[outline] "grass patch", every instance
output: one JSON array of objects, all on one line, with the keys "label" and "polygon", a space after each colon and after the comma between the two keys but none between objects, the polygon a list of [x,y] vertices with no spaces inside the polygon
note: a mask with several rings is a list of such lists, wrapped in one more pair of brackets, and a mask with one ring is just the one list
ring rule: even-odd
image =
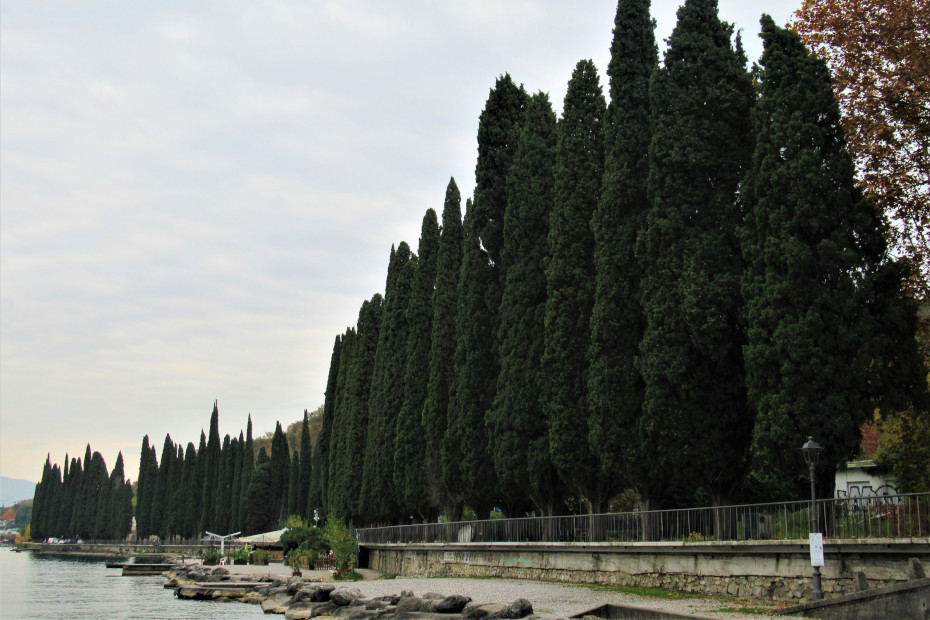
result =
[{"label": "grass patch", "polygon": [[705,611],[712,613],[737,613],[755,615],[771,615],[775,610],[774,608],[758,607],[722,607]]},{"label": "grass patch", "polygon": [[361,581],[365,579],[360,573],[353,571],[349,572],[341,573],[334,573],[333,577],[334,581]]},{"label": "grass patch", "polygon": [[696,593],[690,593],[664,590],[656,588],[629,586],[603,585],[586,585],[586,587],[594,591],[613,592],[659,599],[672,600],[702,599],[711,597]]}]

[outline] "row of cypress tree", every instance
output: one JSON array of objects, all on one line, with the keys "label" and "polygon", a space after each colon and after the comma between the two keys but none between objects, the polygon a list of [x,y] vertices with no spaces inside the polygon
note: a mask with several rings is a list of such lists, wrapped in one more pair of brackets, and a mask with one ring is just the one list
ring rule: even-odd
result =
[{"label": "row of cypress tree", "polygon": [[49,456],[46,461],[40,482],[36,485],[31,522],[31,536],[36,539],[55,537],[66,539],[124,539],[130,530],[133,512],[132,504],[133,494],[131,482],[124,478],[124,467],[122,453],[118,457],[112,471],[108,472],[104,459],[99,452],[92,452],[88,444],[84,458],[64,458],[64,471],[56,464],[52,464]]},{"label": "row of cypress tree", "polygon": [[479,120],[475,192],[461,218],[461,197],[454,180],[448,184],[440,227],[432,208],[424,216],[417,253],[404,241],[390,250],[385,291],[362,303],[356,325],[335,339],[307,505],[361,523],[376,524],[457,515],[465,504],[484,514],[495,504],[510,513],[562,513],[570,496],[599,512],[620,488],[633,488],[646,509],[699,501],[722,505],[737,499],[785,499],[797,495],[804,471],[799,447],[810,434],[824,446],[819,479],[832,480],[836,466],[857,450],[860,426],[875,411],[926,403],[925,373],[914,342],[916,306],[900,292],[907,269],[887,253],[881,215],[857,189],[826,67],[790,32],[763,15],[761,66],[749,71],[739,35],[718,17],[716,0],[686,0],[660,66],[648,0],[619,0],[609,67],[610,105],[605,102],[593,62],[581,60],[573,73],[558,121],[546,93],[529,94],[506,74],[497,80]]}]

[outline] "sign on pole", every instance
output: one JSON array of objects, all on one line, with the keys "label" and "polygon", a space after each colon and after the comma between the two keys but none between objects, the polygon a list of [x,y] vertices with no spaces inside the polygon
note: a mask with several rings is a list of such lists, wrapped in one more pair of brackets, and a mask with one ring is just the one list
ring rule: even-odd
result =
[{"label": "sign on pole", "polygon": [[820,567],[824,566],[824,561],[823,538],[822,533],[809,533],[811,565],[814,567]]}]

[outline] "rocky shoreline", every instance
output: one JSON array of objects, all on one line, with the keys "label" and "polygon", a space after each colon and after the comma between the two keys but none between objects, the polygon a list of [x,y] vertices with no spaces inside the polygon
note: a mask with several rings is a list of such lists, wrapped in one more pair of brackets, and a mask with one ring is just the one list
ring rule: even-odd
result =
[{"label": "rocky shoreline", "polygon": [[516,619],[534,616],[531,602],[523,598],[507,603],[488,603],[474,602],[469,596],[431,593],[418,597],[411,591],[402,591],[398,594],[364,598],[360,590],[352,585],[341,585],[314,578],[292,577],[286,580],[268,575],[234,575],[225,567],[186,566],[180,564],[165,573],[169,578],[164,587],[174,589],[177,597],[190,600],[235,601],[260,605],[265,613],[284,614],[285,618],[294,619],[334,617],[355,620],[402,617],[429,620],[453,620],[460,618],[472,620]]}]

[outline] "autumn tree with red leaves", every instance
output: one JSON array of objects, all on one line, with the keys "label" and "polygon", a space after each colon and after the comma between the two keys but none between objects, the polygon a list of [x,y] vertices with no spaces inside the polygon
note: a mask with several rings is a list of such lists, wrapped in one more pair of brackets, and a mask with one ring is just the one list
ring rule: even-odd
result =
[{"label": "autumn tree with red leaves", "polygon": [[826,61],[833,75],[834,90],[844,113],[843,125],[865,192],[884,212],[889,221],[888,233],[892,246],[911,261],[915,271],[910,282],[913,294],[924,299],[930,298],[930,53],[930,11],[923,0],[805,0],[792,26],[808,47]]}]

